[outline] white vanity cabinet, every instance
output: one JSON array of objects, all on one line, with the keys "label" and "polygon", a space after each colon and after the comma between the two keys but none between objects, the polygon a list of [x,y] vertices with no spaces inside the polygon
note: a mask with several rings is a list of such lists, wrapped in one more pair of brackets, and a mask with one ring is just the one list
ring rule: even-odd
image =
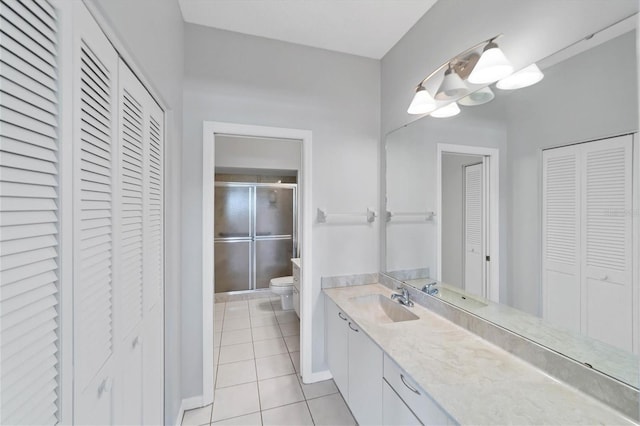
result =
[{"label": "white vanity cabinet", "polygon": [[300,291],[301,271],[300,258],[296,258],[291,260],[292,264],[293,288],[292,301],[295,312],[300,318]]},{"label": "white vanity cabinet", "polygon": [[327,330],[327,340],[326,344],[328,364],[336,385],[344,397],[348,399],[348,318],[338,309],[337,305],[327,298],[325,298],[325,311]]},{"label": "white vanity cabinet", "polygon": [[395,399],[390,395],[385,396],[391,404],[388,408],[386,401],[383,405],[383,424],[387,425],[406,424],[392,417],[395,412],[402,419],[411,419],[399,404],[403,403],[407,409],[415,416],[420,423],[427,426],[434,425],[452,425],[456,424],[417,384],[405,373],[401,369],[394,361],[385,354],[384,357],[384,378],[385,384],[391,388],[397,398]]},{"label": "white vanity cabinet", "polygon": [[383,355],[382,350],[351,321],[330,299],[326,298],[327,336],[327,353],[329,368],[340,391],[347,402],[355,418],[360,425],[378,425],[382,423],[382,385]]},{"label": "white vanity cabinet", "polygon": [[383,419],[382,424],[387,425],[408,426],[421,425],[420,421],[393,389],[385,380],[383,386]]}]

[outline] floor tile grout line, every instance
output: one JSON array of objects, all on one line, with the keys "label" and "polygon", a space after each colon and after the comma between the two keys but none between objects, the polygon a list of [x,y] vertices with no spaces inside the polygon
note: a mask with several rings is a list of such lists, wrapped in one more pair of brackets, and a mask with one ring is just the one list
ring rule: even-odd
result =
[{"label": "floor tile grout line", "polygon": [[[258,375],[257,359],[255,351],[255,346],[253,342],[253,331],[251,331],[252,335],[252,346],[254,354],[254,364],[256,372],[256,385],[258,396],[258,402],[260,410],[260,418],[261,424],[264,424],[264,421],[262,413],[262,404],[260,396],[260,389]],[[252,325],[252,322],[250,312],[249,313],[249,317],[250,325]],[[273,308],[271,306],[272,310],[273,312]],[[250,329],[253,330],[253,328]]]}]

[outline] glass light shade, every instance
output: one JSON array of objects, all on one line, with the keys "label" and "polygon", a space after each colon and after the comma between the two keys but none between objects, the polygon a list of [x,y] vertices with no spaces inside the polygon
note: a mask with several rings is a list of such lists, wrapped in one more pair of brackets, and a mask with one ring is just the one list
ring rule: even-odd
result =
[{"label": "glass light shade", "polygon": [[476,91],[461,99],[457,102],[461,105],[468,106],[475,106],[484,104],[489,102],[494,99],[495,95],[491,89],[488,86]]},{"label": "glass light shade", "polygon": [[496,87],[503,90],[514,90],[534,85],[543,79],[544,75],[536,64],[534,63],[519,71],[497,82]]},{"label": "glass light shade", "polygon": [[436,92],[435,98],[439,100],[449,100],[458,98],[469,93],[469,89],[457,73],[450,67],[449,67],[445,73],[444,78],[437,93]]},{"label": "glass light shade", "polygon": [[421,84],[417,89],[412,101],[407,111],[410,114],[426,114],[431,112],[436,109],[436,103],[434,99],[425,88]]},{"label": "glass light shade", "polygon": [[446,118],[455,116],[460,113],[460,108],[456,102],[453,102],[440,108],[434,111],[430,115],[431,117],[440,118]]},{"label": "glass light shade", "polygon": [[491,42],[485,48],[480,58],[468,78],[468,82],[475,84],[485,84],[492,83],[498,80],[505,78],[513,72],[513,66],[495,43]]}]

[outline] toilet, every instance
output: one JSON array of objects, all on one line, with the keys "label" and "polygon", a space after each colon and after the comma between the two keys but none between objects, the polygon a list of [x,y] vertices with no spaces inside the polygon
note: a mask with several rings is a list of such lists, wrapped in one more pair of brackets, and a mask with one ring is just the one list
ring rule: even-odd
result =
[{"label": "toilet", "polygon": [[293,301],[292,297],[293,291],[293,276],[286,276],[284,277],[280,277],[274,278],[270,280],[270,288],[273,293],[280,296],[282,310],[289,310],[293,309]]}]

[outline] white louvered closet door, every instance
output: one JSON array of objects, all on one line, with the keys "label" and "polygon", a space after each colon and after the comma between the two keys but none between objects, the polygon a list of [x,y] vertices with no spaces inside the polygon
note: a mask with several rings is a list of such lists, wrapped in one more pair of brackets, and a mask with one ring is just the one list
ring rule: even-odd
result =
[{"label": "white louvered closet door", "polygon": [[579,332],[581,328],[581,275],[580,252],[581,243],[580,220],[580,196],[581,192],[580,175],[581,171],[578,145],[543,151],[543,202],[542,215],[543,225],[542,248],[543,269],[542,273],[543,289],[543,317],[555,324]]},{"label": "white louvered closet door", "polygon": [[119,80],[119,155],[117,221],[120,225],[117,237],[117,268],[116,307],[118,346],[118,365],[122,366],[119,376],[120,390],[115,422],[123,424],[157,424],[162,422],[162,368],[163,364],[162,331],[162,306],[159,302],[162,289],[163,269],[163,205],[162,159],[164,118],[162,111],[142,84],[124,62],[120,61]]},{"label": "white louvered closet door", "polygon": [[464,287],[467,292],[485,297],[483,276],[484,250],[483,232],[484,222],[483,180],[484,172],[483,163],[463,167],[464,169]]},{"label": "white louvered closet door", "polygon": [[114,237],[115,227],[113,218],[115,205],[114,188],[116,184],[115,163],[117,138],[118,55],[84,6],[79,1],[74,6],[75,33],[74,38],[74,262],[74,361],[75,365],[74,406],[74,424],[108,424],[113,422],[113,396],[115,338],[114,333]]},{"label": "white louvered closet door", "polygon": [[633,305],[632,270],[632,135],[627,135],[582,145],[582,238],[582,265],[583,313],[582,318],[583,332],[589,336],[629,351],[633,350]]},{"label": "white louvered closet door", "polygon": [[0,72],[0,358],[0,424],[54,424],[58,422],[59,361],[58,340],[59,308],[58,187],[58,78],[57,38],[58,24],[54,8],[47,1],[3,0],[0,4],[1,57]]}]

